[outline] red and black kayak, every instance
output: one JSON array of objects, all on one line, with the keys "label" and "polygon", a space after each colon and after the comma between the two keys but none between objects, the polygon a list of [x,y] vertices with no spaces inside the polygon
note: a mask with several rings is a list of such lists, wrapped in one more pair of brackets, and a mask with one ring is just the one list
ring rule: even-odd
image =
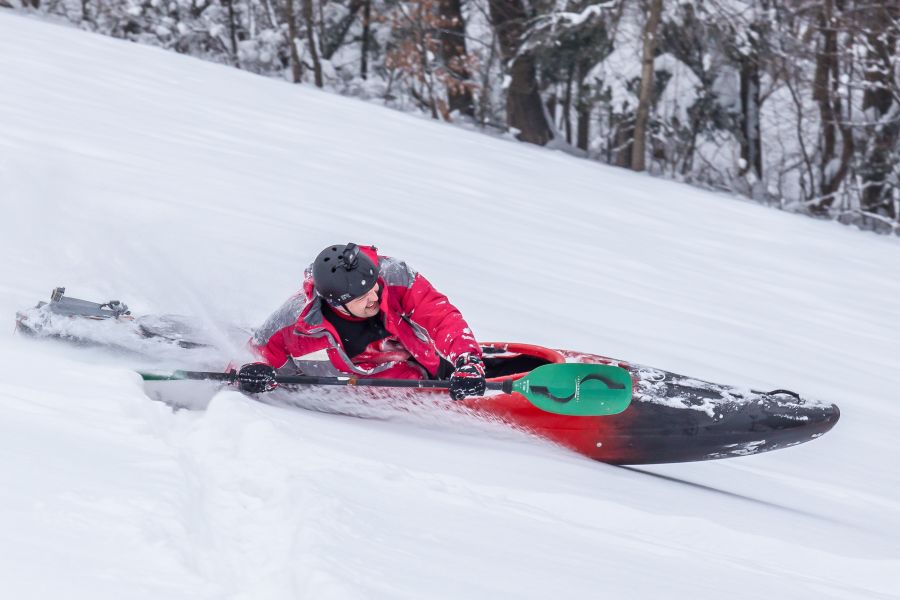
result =
[{"label": "red and black kayak", "polygon": [[819,437],[830,430],[838,421],[841,413],[836,405],[813,401],[786,390],[763,392],[710,383],[661,370],[597,355],[514,343],[484,344],[487,374],[498,379],[515,378],[543,364],[569,362],[616,365],[626,369],[632,376],[633,396],[629,407],[619,414],[603,416],[568,416],[541,411],[517,393],[496,395],[486,399],[471,398],[463,401],[472,411],[491,415],[597,460],[614,464],[646,464],[697,461],[750,455],[797,445]]},{"label": "red and black kayak", "polygon": [[[829,432],[841,416],[837,405],[813,401],[788,390],[758,391],[706,382],[666,371],[597,355],[517,343],[491,343],[482,345],[488,379],[501,391],[447,405],[451,407],[462,407],[475,414],[489,416],[552,441],[591,458],[608,463],[630,465],[697,461],[751,455],[801,444]],[[50,301],[17,314],[17,328],[22,334],[92,346],[109,346],[119,354],[130,352],[143,356],[174,347],[187,364],[192,354],[216,349],[216,342],[188,319],[176,316],[133,317],[123,304],[116,302],[101,304],[65,297],[63,288],[55,289]],[[572,365],[555,372],[577,370],[572,363],[587,365],[611,365],[599,369],[613,370],[630,391],[608,414],[590,416],[566,414],[539,402],[520,385],[545,365]],[[236,338],[247,339],[248,331],[233,327]],[[442,393],[422,388],[413,395]],[[206,373],[222,380],[227,376],[222,373]]]}]

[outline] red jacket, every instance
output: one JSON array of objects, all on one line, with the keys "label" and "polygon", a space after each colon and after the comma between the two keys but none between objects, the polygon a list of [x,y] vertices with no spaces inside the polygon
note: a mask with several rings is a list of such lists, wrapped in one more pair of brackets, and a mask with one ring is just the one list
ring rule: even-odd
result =
[{"label": "red jacket", "polygon": [[311,267],[306,269],[303,290],[294,295],[257,330],[251,344],[266,363],[278,369],[286,366],[307,375],[342,375],[350,373],[365,377],[418,379],[436,375],[442,357],[453,364],[458,356],[464,353],[482,354],[480,347],[459,311],[421,275],[399,260],[377,255],[375,247],[360,247],[379,268],[378,282],[382,290],[379,316],[384,319],[384,325],[390,336],[384,340],[374,343],[351,361],[345,352],[335,328],[322,316],[322,300],[315,292]]}]

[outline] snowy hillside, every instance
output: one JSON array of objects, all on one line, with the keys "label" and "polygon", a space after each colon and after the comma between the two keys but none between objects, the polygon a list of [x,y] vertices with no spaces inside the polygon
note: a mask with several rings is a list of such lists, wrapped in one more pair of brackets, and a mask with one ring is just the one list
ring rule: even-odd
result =
[{"label": "snowy hillside", "polygon": [[[900,242],[527,146],[165,52],[0,12],[0,315],[9,320],[0,342],[0,570],[5,597],[20,599],[225,598],[259,599],[658,598],[900,599],[900,368]],[[177,411],[148,399],[126,359],[31,342],[12,335],[13,315],[64,284],[75,297],[124,300],[138,313],[174,312],[214,321],[256,325],[298,287],[303,268],[323,245],[351,240],[374,243],[387,255],[403,257],[456,302],[481,340],[520,341],[601,353],[713,380],[768,389],[787,387],[841,406],[842,420],[831,433],[809,444],[761,456],[630,470],[599,464],[519,434],[430,413],[364,419],[263,405],[230,390],[217,393],[206,411]]]}]

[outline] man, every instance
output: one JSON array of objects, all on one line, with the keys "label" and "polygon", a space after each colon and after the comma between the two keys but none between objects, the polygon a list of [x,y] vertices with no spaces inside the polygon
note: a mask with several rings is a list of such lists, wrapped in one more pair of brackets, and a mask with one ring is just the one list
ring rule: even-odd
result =
[{"label": "man", "polygon": [[459,311],[421,275],[401,261],[377,254],[376,247],[362,247],[350,243],[326,247],[305,272],[304,287],[269,318],[253,337],[252,345],[263,361],[244,365],[238,373],[238,384],[244,392],[258,393],[274,389],[276,372],[312,375],[340,376],[350,374],[365,377],[412,379],[447,378],[450,395],[455,400],[485,393],[485,376],[480,347]]}]

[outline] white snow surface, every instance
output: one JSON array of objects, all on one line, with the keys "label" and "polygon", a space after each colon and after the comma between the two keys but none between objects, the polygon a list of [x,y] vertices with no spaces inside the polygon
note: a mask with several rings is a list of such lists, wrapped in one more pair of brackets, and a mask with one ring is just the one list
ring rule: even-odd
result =
[{"label": "white snow surface", "polygon": [[[498,139],[314,90],[0,11],[0,314],[10,321],[0,338],[0,575],[5,599],[374,599],[583,598],[900,599],[900,242],[519,143]],[[364,418],[262,404],[231,390],[214,393],[207,410],[178,410],[149,399],[127,360],[13,336],[12,316],[64,284],[76,298],[124,300],[137,313],[180,313],[215,322],[257,324],[299,287],[303,268],[324,245],[351,240],[377,244],[384,253],[405,259],[459,305],[479,339],[521,341],[609,355],[710,380],[757,388],[790,388],[842,407],[842,419],[831,433],[802,446],[757,456],[629,470],[601,464],[495,425],[469,422],[437,409]]]}]

